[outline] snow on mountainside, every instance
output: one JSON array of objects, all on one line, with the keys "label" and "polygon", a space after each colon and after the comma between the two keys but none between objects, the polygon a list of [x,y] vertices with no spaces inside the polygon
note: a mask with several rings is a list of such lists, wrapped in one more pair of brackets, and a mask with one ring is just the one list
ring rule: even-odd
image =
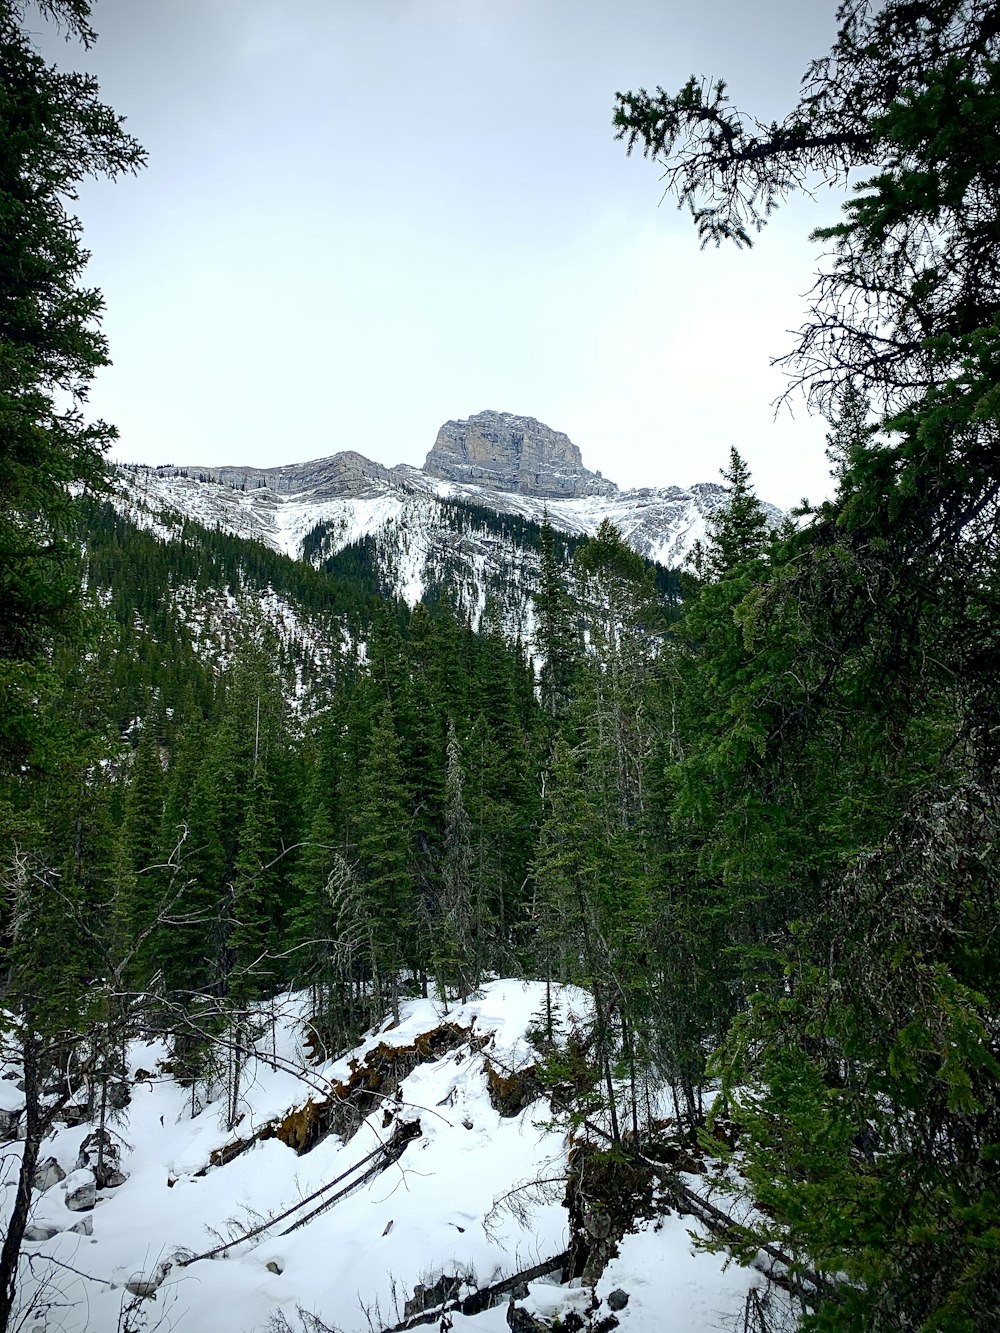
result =
[{"label": "snow on mountainside", "polygon": [[[42,1148],[19,1291],[18,1327],[74,1333],[167,1328],[174,1333],[259,1333],[334,1327],[342,1333],[373,1333],[415,1314],[437,1329],[434,1307],[534,1269],[527,1282],[502,1288],[492,1309],[450,1315],[456,1333],[506,1333],[515,1300],[522,1330],[574,1312],[580,1318],[564,1327],[658,1333],[666,1314],[675,1333],[703,1333],[737,1326],[748,1291],[762,1276],[693,1248],[689,1233],[701,1224],[672,1210],[667,1193],[624,1233],[607,1267],[588,1258],[581,1277],[566,1282],[570,1268],[595,1246],[567,1208],[570,1147],[580,1136],[552,1123],[553,1111],[528,1072],[537,1059],[529,1031],[545,1000],[544,984],[495,980],[474,999],[448,1007],[421,999],[403,1002],[400,1024],[386,1023],[338,1060],[313,1061],[304,995],[284,996],[261,1008],[235,1126],[227,1129],[227,1098],[221,1085],[179,1086],[165,1044],[133,1041],[127,1051],[127,1105],[112,1115],[104,1165],[95,1167],[95,1129],[71,1107]],[[24,1102],[15,1048],[0,1081],[0,1126],[13,1139]],[[555,988],[556,1018],[587,1023],[591,1002],[583,991]],[[12,1203],[16,1153],[6,1152],[0,1170],[0,1213]],[[708,1180],[693,1174],[684,1178],[702,1192]],[[321,1318],[322,1326],[300,1319],[300,1310]],[[528,1088],[513,1105],[510,1088]]]},{"label": "snow on mountainside", "polygon": [[[614,483],[583,467],[579,451],[566,436],[530,418],[488,411],[442,427],[422,469],[403,464],[388,469],[351,450],[306,463],[275,468],[179,466],[121,468],[117,505],[137,522],[167,536],[163,516],[180,515],[265,544],[292,557],[320,561],[363,539],[373,539],[379,574],[385,586],[413,606],[444,573],[464,588],[458,601],[476,617],[483,610],[488,579],[509,583],[511,562],[518,563],[517,540],[499,541],[490,524],[474,518],[476,509],[541,523],[546,513],[554,529],[576,536],[590,536],[608,518],[639,553],[665,566],[680,566],[707,533],[706,518],[726,500],[725,488],[713,483],[620,491]],[[504,607],[508,618],[523,623],[522,606]],[[765,504],[770,520],[780,522],[781,510]]]}]

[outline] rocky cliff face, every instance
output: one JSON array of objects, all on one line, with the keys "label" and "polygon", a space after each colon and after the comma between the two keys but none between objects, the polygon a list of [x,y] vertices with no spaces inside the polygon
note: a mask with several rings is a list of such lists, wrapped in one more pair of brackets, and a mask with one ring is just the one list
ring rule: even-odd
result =
[{"label": "rocky cliff face", "polygon": [[616,484],[583,467],[580,451],[565,433],[554,430],[533,418],[486,410],[465,420],[445,422],[440,431],[422,469],[430,476],[457,483],[545,499],[565,499],[611,495],[618,491]]},{"label": "rocky cliff face", "polygon": [[352,450],[310,462],[263,469],[239,466],[179,468],[169,467],[157,469],[163,475],[190,474],[202,481],[211,481],[228,488],[243,491],[266,489],[276,495],[287,496],[308,493],[313,499],[320,500],[341,496],[363,497],[382,492],[389,479],[389,469]]}]

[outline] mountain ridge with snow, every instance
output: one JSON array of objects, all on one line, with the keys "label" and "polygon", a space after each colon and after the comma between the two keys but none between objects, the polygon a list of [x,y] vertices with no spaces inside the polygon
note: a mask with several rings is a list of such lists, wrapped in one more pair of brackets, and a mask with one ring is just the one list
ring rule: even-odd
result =
[{"label": "mountain ridge with snow", "polygon": [[[553,529],[575,537],[592,536],[608,519],[638,553],[660,565],[675,568],[686,563],[697,543],[706,541],[710,516],[726,503],[727,490],[717,483],[620,490],[615,483],[583,467],[579,449],[564,435],[531,418],[485,411],[465,421],[444,423],[422,469],[403,463],[388,468],[351,449],[307,462],[268,468],[233,466],[120,466],[117,505],[146,527],[160,514],[178,516],[264,543],[275,551],[318,564],[352,544],[372,538],[384,587],[413,605],[422,598],[443,564],[473,567],[507,558],[487,549],[482,524],[469,523],[458,533],[448,506],[496,513],[540,524],[547,518]],[[762,502],[770,523],[777,525],[785,515],[775,506]]]}]

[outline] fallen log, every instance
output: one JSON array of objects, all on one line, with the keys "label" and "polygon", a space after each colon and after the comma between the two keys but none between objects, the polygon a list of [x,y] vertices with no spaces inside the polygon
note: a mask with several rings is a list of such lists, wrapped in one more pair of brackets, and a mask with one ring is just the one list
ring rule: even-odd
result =
[{"label": "fallen log", "polygon": [[449,1313],[456,1312],[466,1315],[477,1314],[497,1304],[500,1298],[512,1292],[522,1284],[564,1269],[570,1258],[567,1250],[541,1263],[503,1279],[486,1287],[480,1288],[463,1298],[457,1298],[411,1316],[381,1331],[381,1333],[403,1333],[407,1330],[423,1325],[433,1324]]}]

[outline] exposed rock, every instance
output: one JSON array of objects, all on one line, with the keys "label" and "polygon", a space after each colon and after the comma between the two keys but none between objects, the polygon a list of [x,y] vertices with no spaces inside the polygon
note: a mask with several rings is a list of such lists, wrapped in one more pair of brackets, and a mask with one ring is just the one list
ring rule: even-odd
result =
[{"label": "exposed rock", "polygon": [[133,1295],[147,1299],[155,1299],[155,1293],[162,1282],[162,1278],[154,1278],[135,1277],[126,1282],[125,1286],[127,1291]]},{"label": "exposed rock", "polygon": [[86,1236],[92,1236],[93,1232],[93,1220],[91,1216],[87,1215],[81,1219],[68,1229],[72,1233],[80,1234]]},{"label": "exposed rock", "polygon": [[116,1188],[125,1182],[127,1176],[121,1169],[120,1156],[121,1152],[119,1144],[107,1130],[98,1130],[94,1131],[83,1140],[76,1163],[77,1169],[87,1169],[93,1173],[98,1188]]},{"label": "exposed rock", "polygon": [[172,1258],[161,1260],[150,1274],[135,1273],[125,1284],[126,1290],[140,1298],[155,1299],[155,1293],[162,1284],[167,1274],[174,1266],[174,1260],[179,1252],[175,1251]]},{"label": "exposed rock", "polygon": [[66,1179],[66,1173],[55,1157],[50,1156],[39,1162],[36,1167],[33,1181],[34,1189],[43,1192],[52,1186]]},{"label": "exposed rock", "polygon": [[497,1069],[487,1060],[485,1068],[489,1098],[492,1106],[502,1117],[509,1118],[516,1116],[539,1099],[543,1094],[535,1064],[522,1069],[503,1072]]},{"label": "exposed rock", "polygon": [[619,1287],[610,1293],[607,1298],[607,1304],[609,1309],[617,1313],[626,1307],[630,1299],[629,1294]]},{"label": "exposed rock", "polygon": [[583,467],[580,449],[562,432],[556,431],[533,418],[486,410],[465,420],[447,422],[441,427],[423,468],[428,475],[463,484],[470,484],[542,498],[561,499],[617,493],[616,484]]},{"label": "exposed rock", "polygon": [[49,1224],[34,1224],[26,1227],[24,1234],[24,1240],[30,1242],[42,1242],[50,1239],[59,1233],[59,1228]]},{"label": "exposed rock", "polygon": [[131,1086],[126,1080],[116,1079],[108,1083],[107,1090],[107,1105],[110,1110],[115,1111],[123,1110],[131,1102]]},{"label": "exposed rock", "polygon": [[92,1209],[96,1202],[96,1191],[97,1185],[93,1172],[85,1169],[79,1169],[70,1173],[64,1180],[63,1184],[66,1191],[65,1200],[66,1207],[72,1211],[86,1211]]},{"label": "exposed rock", "polygon": [[[204,467],[196,466],[183,468],[167,467],[156,469],[160,475],[183,476],[186,472],[195,484],[211,481],[232,490],[251,494],[251,499],[266,502],[275,497],[308,493],[310,498],[318,501],[338,497],[362,497],[383,490],[391,475],[387,468],[352,449],[308,462],[264,469],[245,466]],[[265,494],[257,497],[256,492],[271,492],[270,497]]]},{"label": "exposed rock", "polygon": [[506,1313],[506,1321],[512,1333],[538,1333],[542,1326],[522,1307],[516,1304],[511,1296]]},{"label": "exposed rock", "polygon": [[267,1271],[271,1272],[272,1274],[279,1275],[284,1271],[283,1266],[277,1260],[270,1260],[265,1266]]},{"label": "exposed rock", "polygon": [[22,1109],[0,1109],[0,1141],[6,1141],[18,1137]]},{"label": "exposed rock", "polygon": [[[424,469],[401,463],[389,469],[354,451],[272,469],[201,467],[121,468],[113,502],[127,517],[172,539],[179,534],[178,516],[263,544],[320,567],[349,550],[381,590],[414,606],[421,598],[445,594],[476,628],[490,604],[505,635],[531,642],[534,622],[531,603],[538,586],[539,558],[534,534],[523,524],[541,524],[546,514],[554,530],[571,538],[595,534],[603,520],[611,521],[636,552],[667,567],[680,567],[708,536],[711,516],[728,502],[725,488],[715,483],[620,490],[581,463],[579,450],[566,435],[528,417],[489,411],[442,426]],[[272,594],[265,612],[283,641],[293,642],[329,664],[336,650],[326,629],[299,616],[294,626],[286,622],[279,596]],[[207,594],[197,614],[206,624],[198,639],[206,656],[235,631],[240,612],[238,598]],[[781,511],[762,503],[770,526],[782,521]]]}]

